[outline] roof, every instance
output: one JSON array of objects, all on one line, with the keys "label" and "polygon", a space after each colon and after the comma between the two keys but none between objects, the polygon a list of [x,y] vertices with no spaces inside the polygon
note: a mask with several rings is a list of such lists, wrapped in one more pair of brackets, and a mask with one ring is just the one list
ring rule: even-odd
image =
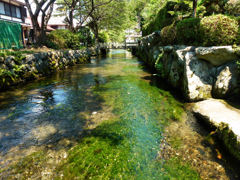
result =
[{"label": "roof", "polygon": [[1,1],[4,2],[12,4],[16,4],[25,6],[26,5],[25,2],[17,0],[0,0],[1,3]]},{"label": "roof", "polygon": [[67,24],[47,24],[50,26],[67,26]]},{"label": "roof", "polygon": [[[32,22],[30,17],[27,17],[26,20],[26,24],[30,24],[29,25],[32,29]],[[51,31],[56,30],[54,29],[48,25],[47,24],[47,30],[49,31]],[[41,24],[38,20],[38,22],[41,27]]]}]

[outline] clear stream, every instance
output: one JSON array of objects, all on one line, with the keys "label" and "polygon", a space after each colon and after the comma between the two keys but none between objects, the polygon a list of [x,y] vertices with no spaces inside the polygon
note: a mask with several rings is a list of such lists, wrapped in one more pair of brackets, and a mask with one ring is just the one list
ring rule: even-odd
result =
[{"label": "clear stream", "polygon": [[112,50],[106,58],[94,59],[90,64],[74,66],[67,70],[59,72],[54,75],[5,92],[0,93],[0,175],[3,179],[7,178],[12,179],[107,179],[238,179],[238,174],[228,164],[207,134],[199,130],[199,126],[193,117],[186,112],[183,105],[168,91],[155,85],[164,83],[155,80],[157,79],[144,69],[141,63],[128,52],[124,50]]}]

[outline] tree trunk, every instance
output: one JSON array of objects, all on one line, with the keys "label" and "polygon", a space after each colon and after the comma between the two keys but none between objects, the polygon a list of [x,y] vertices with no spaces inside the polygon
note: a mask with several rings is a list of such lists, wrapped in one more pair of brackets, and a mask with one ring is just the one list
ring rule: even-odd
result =
[{"label": "tree trunk", "polygon": [[197,14],[197,4],[198,0],[193,0],[193,17],[195,18]]},{"label": "tree trunk", "polygon": [[94,23],[94,31],[96,46],[96,50],[98,56],[99,54],[100,49],[99,38],[98,25],[97,23]]},{"label": "tree trunk", "polygon": [[73,11],[72,9],[69,13],[69,27],[70,31],[74,32],[73,21]]}]

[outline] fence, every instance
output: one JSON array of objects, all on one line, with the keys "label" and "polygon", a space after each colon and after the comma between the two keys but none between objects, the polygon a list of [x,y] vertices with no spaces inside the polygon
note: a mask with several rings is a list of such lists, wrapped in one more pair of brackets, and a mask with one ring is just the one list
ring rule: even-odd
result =
[{"label": "fence", "polygon": [[17,23],[15,23],[3,21],[0,20],[0,49],[9,49],[13,48],[15,49],[19,49],[23,47],[22,36],[22,32],[21,25]]}]

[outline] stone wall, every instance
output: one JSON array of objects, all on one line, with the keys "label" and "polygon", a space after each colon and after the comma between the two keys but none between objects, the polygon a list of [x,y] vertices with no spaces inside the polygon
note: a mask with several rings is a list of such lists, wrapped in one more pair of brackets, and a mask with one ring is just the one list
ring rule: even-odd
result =
[{"label": "stone wall", "polygon": [[193,113],[199,120],[208,124],[219,138],[222,142],[224,146],[236,159],[240,160],[240,112],[239,108],[235,108],[221,99],[235,98],[235,101],[240,99],[240,74],[237,63],[240,58],[239,55],[239,50],[235,49],[231,46],[200,47],[186,46],[159,46],[160,34],[157,32],[144,38],[139,42],[139,46],[132,51],[149,66],[156,71],[158,75],[171,85],[172,87],[182,91],[185,97],[189,101],[199,101],[201,102],[191,103]]},{"label": "stone wall", "polygon": [[64,50],[60,51],[56,51],[42,52],[36,53],[29,55],[25,55],[18,57],[10,56],[5,58],[0,56],[0,90],[7,89],[9,86],[18,84],[32,79],[36,79],[40,77],[49,75],[57,70],[64,69],[75,64],[82,63],[86,63],[90,61],[91,52],[84,50]]},{"label": "stone wall", "polygon": [[235,96],[240,95],[240,78],[236,63],[236,60],[240,59],[234,49],[230,46],[208,47],[179,46],[162,46],[158,45],[159,33],[155,33],[144,38],[139,43],[139,47],[135,50],[135,54],[152,68],[156,70],[160,76],[175,88],[180,89],[188,101],[197,101],[207,99],[212,97],[219,98],[227,98],[231,96]]}]

